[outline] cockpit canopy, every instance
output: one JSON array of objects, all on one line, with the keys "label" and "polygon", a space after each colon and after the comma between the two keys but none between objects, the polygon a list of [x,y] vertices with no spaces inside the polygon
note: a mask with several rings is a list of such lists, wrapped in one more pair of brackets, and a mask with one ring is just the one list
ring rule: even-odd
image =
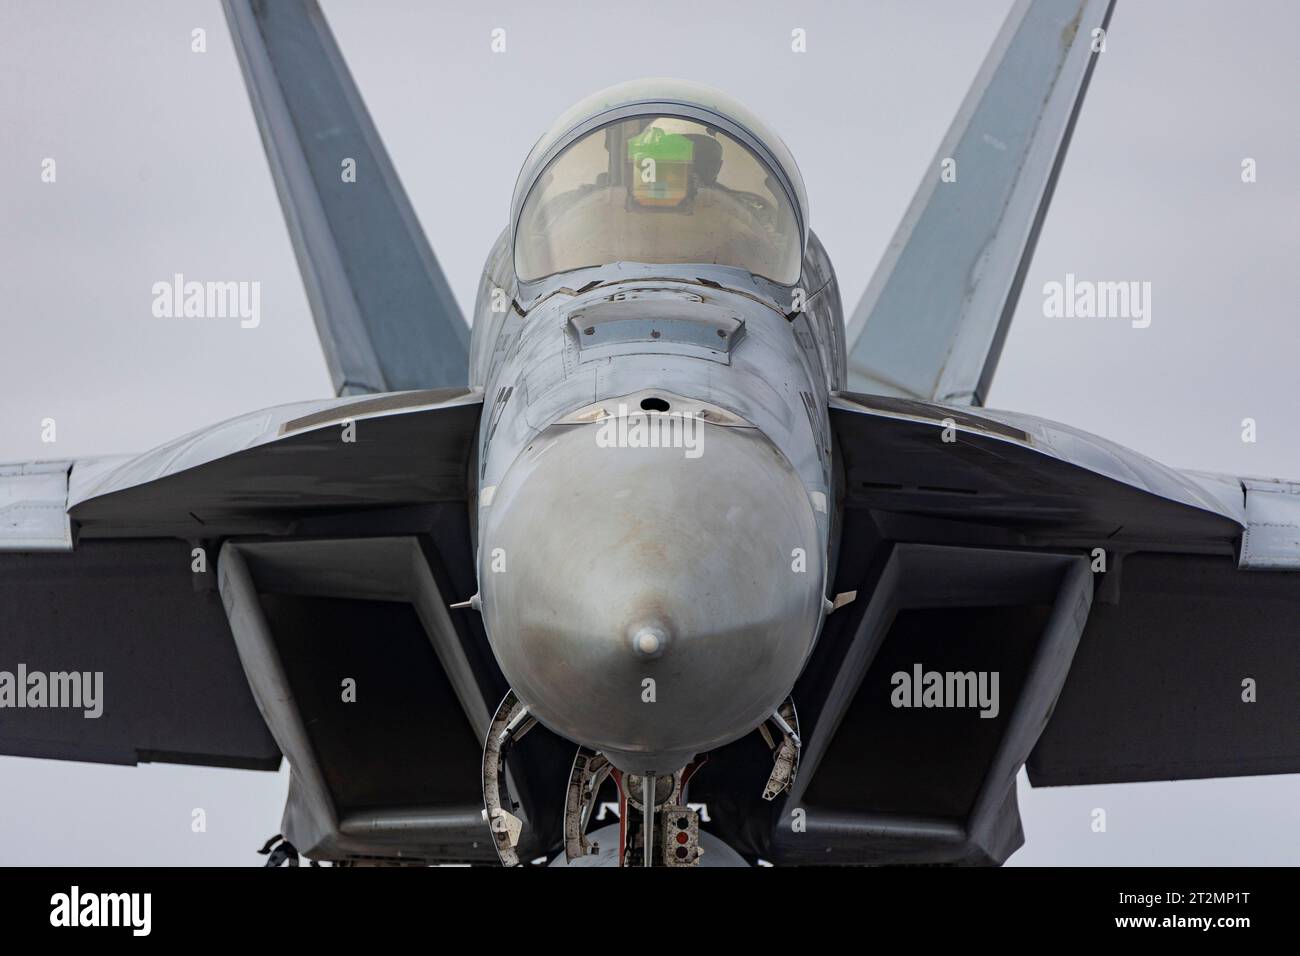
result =
[{"label": "cockpit canopy", "polygon": [[[597,113],[595,121],[577,124],[574,135],[552,138],[552,155],[529,157],[538,170],[517,199],[513,257],[518,278],[524,283],[581,268],[617,262],[714,264],[738,268],[782,285],[796,284],[800,275],[804,230],[801,183],[797,188],[763,141],[726,115],[661,97]],[[694,92],[697,98],[720,99],[720,94],[676,81],[659,81]]]}]

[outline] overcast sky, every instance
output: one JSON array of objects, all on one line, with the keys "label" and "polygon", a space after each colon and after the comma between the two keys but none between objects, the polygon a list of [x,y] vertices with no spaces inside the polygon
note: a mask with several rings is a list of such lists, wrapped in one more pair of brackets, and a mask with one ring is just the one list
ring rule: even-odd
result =
[{"label": "overcast sky", "polygon": [[[115,3],[7,0],[0,7],[0,462],[142,451],[188,431],[259,407],[330,395],[329,381],[223,17],[217,0]],[[1295,277],[1300,256],[1300,124],[1297,120],[1299,6],[1285,0],[1224,5],[1207,0],[1120,0],[1000,365],[988,405],[1042,415],[1096,432],[1178,467],[1300,478]],[[461,306],[468,314],[487,248],[505,223],[516,171],[534,140],[566,106],[596,89],[637,75],[674,75],[724,88],[767,119],[791,147],[806,180],[813,224],[831,254],[851,312],[1010,5],[1009,0],[839,3],[470,3],[462,13],[431,4],[325,1],[324,8]],[[0,757],[0,863],[258,863],[254,849],[278,830],[288,776],[150,765],[130,769]],[[1020,791],[1027,842],[1012,864],[1300,863],[1300,775],[1193,782]],[[179,272],[193,278],[261,281],[261,326],[242,330],[237,320],[159,320],[151,315],[151,284]],[[1044,318],[1042,286],[1071,272],[1083,278],[1152,282],[1152,325],[1136,330],[1126,321]],[[42,445],[40,421],[57,419],[57,446]],[[792,28],[807,30],[807,53],[790,52]],[[1241,442],[1242,418],[1257,419],[1258,442]],[[193,28],[207,29],[207,53],[190,52]],[[489,51],[492,28],[507,30],[506,53]],[[1091,832],[1092,809],[1107,809],[1108,832]],[[206,809],[207,833],[190,832],[194,807]],[[1256,159],[1258,182],[1241,182],[1241,161]],[[57,182],[41,183],[41,161],[56,159]]]}]

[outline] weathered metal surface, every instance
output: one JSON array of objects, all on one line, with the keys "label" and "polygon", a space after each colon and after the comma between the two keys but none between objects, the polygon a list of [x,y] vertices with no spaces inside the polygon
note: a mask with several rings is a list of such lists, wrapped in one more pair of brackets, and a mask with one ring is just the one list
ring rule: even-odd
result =
[{"label": "weathered metal surface", "polygon": [[699,813],[686,806],[668,804],[660,808],[658,813],[659,821],[660,864],[666,867],[699,867],[703,852],[700,846]]},{"label": "weathered metal surface", "polygon": [[1034,416],[840,393],[832,398],[831,411],[845,474],[845,506],[864,507],[885,515],[891,535],[906,521],[929,517],[967,522],[970,544],[1030,543],[1040,545],[1087,544],[1119,549],[1151,548],[1231,551],[1247,522],[1244,508],[1203,477],[1178,471],[1100,437]]},{"label": "weathered metal surface", "polygon": [[[468,381],[468,329],[316,0],[224,0],[224,9],[337,395],[462,385]],[[344,176],[348,161],[356,174]]]},{"label": "weathered metal surface", "polygon": [[764,738],[774,752],[774,765],[763,792],[763,800],[771,801],[789,790],[797,777],[798,763],[802,745],[798,730],[798,718],[793,700],[788,698],[770,718],[782,734],[779,744],[772,740],[765,726],[761,726]]},{"label": "weathered metal surface", "polygon": [[609,777],[612,767],[604,756],[581,746],[575,756],[566,793],[564,822],[565,858],[569,863],[600,852],[600,846],[587,842],[586,830],[591,818],[591,813],[603,782]]},{"label": "weathered metal surface", "polygon": [[42,461],[0,466],[0,551],[67,551],[72,549],[72,536],[67,511],[70,461]]},{"label": "weathered metal surface", "polygon": [[73,467],[70,513],[85,535],[114,536],[171,534],[192,537],[284,528],[288,516],[331,508],[413,504],[434,501],[464,501],[469,498],[468,471],[481,398],[476,391],[454,389],[299,403],[255,412],[185,436],[149,452],[96,471],[93,480],[78,480],[79,464]]},{"label": "weathered metal surface", "polygon": [[507,793],[502,793],[502,783],[505,776],[505,757],[516,733],[529,719],[527,708],[511,690],[501,702],[490,724],[485,737],[482,770],[482,784],[484,800],[483,819],[487,822],[499,860],[504,867],[518,867],[520,863],[516,849],[519,843],[523,825],[521,820],[506,808],[515,806]]},{"label": "weathered metal surface", "polygon": [[[594,846],[599,844],[600,852],[571,861],[566,860],[562,854],[555,857],[549,865],[555,867],[619,867],[618,857],[619,843],[619,823],[601,827],[590,835]],[[701,852],[698,865],[704,867],[745,867],[749,865],[746,860],[717,837],[707,831],[700,831],[699,836]]]},{"label": "weathered metal surface", "polygon": [[1300,569],[1300,483],[1268,479],[1244,478],[1240,482],[1244,490],[1247,526],[1241,542],[1239,567],[1251,569],[1290,570]]},{"label": "weathered metal surface", "polygon": [[[941,144],[849,324],[849,387],[856,391],[977,405],[983,404],[1096,59],[1093,31],[1107,26],[1114,0],[1017,0]],[[954,162],[955,181],[942,181],[943,162]]]},{"label": "weathered metal surface", "polygon": [[[488,637],[511,685],[542,723],[632,773],[671,774],[697,754],[749,733],[782,702],[809,652],[823,616],[831,529],[831,441],[825,406],[842,347],[821,340],[837,312],[833,272],[819,247],[803,264],[812,298],[793,311],[794,292],[730,267],[702,264],[611,263],[517,287],[510,312],[478,313],[493,346],[474,344],[475,374],[491,404],[480,425],[478,529],[480,594]],[[584,104],[558,122],[525,163],[516,192],[514,215],[549,158],[582,133],[619,116],[663,114],[692,118],[702,110],[765,158],[805,211],[797,169],[778,142],[742,112],[718,116],[724,98],[680,83],[653,81],[614,97],[594,112]],[[699,437],[700,447],[640,447],[624,433],[645,426],[669,432],[682,443]],[[717,682],[735,671],[750,675],[725,702],[716,699]],[[498,244],[484,273],[499,283],[509,254]]]},{"label": "weathered metal surface", "polygon": [[615,765],[630,772],[670,773],[701,753],[749,733],[784,700],[815,638],[824,610],[826,564],[816,509],[807,488],[770,443],[754,429],[702,424],[703,455],[693,460],[675,448],[600,447],[599,424],[548,428],[510,467],[479,516],[480,586],[485,624],[502,671],[543,724],[571,740],[606,754]]}]

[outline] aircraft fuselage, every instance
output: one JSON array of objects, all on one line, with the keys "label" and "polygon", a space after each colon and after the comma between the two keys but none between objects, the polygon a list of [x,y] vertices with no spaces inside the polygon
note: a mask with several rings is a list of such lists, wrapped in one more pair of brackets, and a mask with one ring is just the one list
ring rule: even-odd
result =
[{"label": "aircraft fuselage", "polygon": [[814,238],[793,312],[789,292],[730,267],[623,263],[557,276],[522,294],[511,279],[505,235],[489,259],[474,324],[471,376],[485,394],[477,463],[476,528],[481,605],[492,646],[512,687],[539,720],[578,743],[604,752],[624,771],[672,773],[693,757],[749,733],[781,704],[807,659],[824,620],[835,521],[832,452],[826,400],[840,373],[842,321],[834,275]]}]

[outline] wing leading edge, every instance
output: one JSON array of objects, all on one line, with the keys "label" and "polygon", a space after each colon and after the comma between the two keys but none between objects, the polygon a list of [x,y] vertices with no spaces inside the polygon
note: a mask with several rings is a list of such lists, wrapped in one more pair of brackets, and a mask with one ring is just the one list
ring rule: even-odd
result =
[{"label": "wing leading edge", "polygon": [[1082,784],[1300,772],[1300,573],[1300,484],[1178,471],[1097,437],[1032,416],[872,396],[839,394],[832,401],[832,421],[845,469],[846,528],[871,528],[871,534],[848,533],[841,545],[841,561],[851,562],[875,540],[954,547],[1073,552],[1089,558],[1095,595],[1067,678],[1026,766],[1033,785]]},{"label": "wing leading edge", "polygon": [[[0,754],[126,764],[154,761],[269,770],[279,767],[281,752],[251,692],[217,583],[220,545],[232,535],[283,541],[329,535],[341,540],[401,534],[418,541],[444,606],[473,591],[473,558],[469,529],[469,465],[481,407],[479,392],[461,388],[317,401],[263,410],[205,429],[137,457],[0,466],[0,717]],[[365,552],[357,545],[348,551],[363,562]],[[491,662],[478,662],[478,671],[491,674]]]}]

